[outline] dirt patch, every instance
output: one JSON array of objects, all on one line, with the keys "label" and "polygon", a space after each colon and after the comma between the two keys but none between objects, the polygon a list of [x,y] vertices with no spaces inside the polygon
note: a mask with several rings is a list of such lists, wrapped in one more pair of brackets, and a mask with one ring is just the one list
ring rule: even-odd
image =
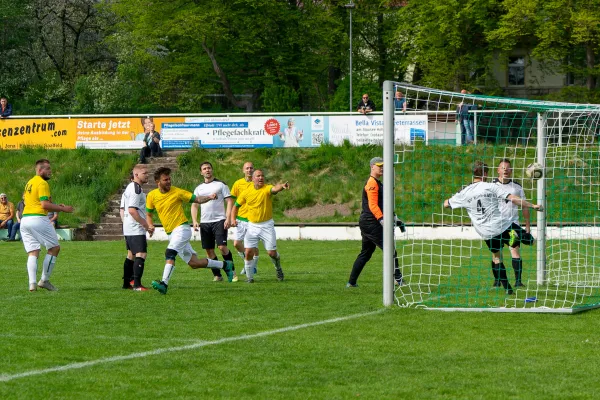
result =
[{"label": "dirt patch", "polygon": [[300,209],[291,209],[284,211],[284,216],[292,218],[297,218],[301,220],[312,220],[321,217],[332,217],[336,214],[346,216],[352,215],[352,208],[353,202],[349,202],[344,204],[337,204],[317,205]]}]

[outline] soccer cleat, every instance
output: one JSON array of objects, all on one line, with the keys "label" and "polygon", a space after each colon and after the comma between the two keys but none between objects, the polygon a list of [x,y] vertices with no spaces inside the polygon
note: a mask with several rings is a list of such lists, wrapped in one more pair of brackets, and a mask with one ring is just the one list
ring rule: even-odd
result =
[{"label": "soccer cleat", "polygon": [[151,286],[160,293],[164,295],[166,294],[169,286],[162,281],[152,281]]},{"label": "soccer cleat", "polygon": [[403,278],[398,278],[400,279],[395,279],[394,281],[394,285],[398,287],[401,287],[406,285],[406,284],[403,280]]},{"label": "soccer cleat", "polygon": [[512,295],[514,293],[512,288],[510,288],[506,290],[506,294],[508,295]]},{"label": "soccer cleat", "polygon": [[357,288],[358,286],[358,284],[352,284],[348,282],[346,285],[346,288]]},{"label": "soccer cleat", "polygon": [[48,281],[44,281],[40,280],[37,285],[38,287],[46,289],[49,291],[57,291],[58,289]]},{"label": "soccer cleat", "polygon": [[122,289],[129,290],[133,289],[133,286],[132,285],[124,284],[122,287]]},{"label": "soccer cleat", "polygon": [[133,291],[138,291],[142,292],[149,291],[149,289],[143,286],[138,286],[140,287],[133,287]]},{"label": "soccer cleat", "polygon": [[250,284],[253,284],[254,283],[254,279],[248,279],[246,282]]},{"label": "soccer cleat", "polygon": [[238,278],[237,273],[236,275],[235,272],[233,277],[232,282],[238,282]]},{"label": "soccer cleat", "polygon": [[278,282],[279,281],[283,281],[284,279],[284,275],[283,271],[281,267],[277,267],[276,270],[276,274]]},{"label": "soccer cleat", "polygon": [[29,291],[32,292],[37,291],[37,287],[36,283],[30,283],[29,286]]},{"label": "soccer cleat", "polygon": [[223,281],[223,277],[221,276],[214,276],[213,278],[213,282],[218,282]]},{"label": "soccer cleat", "polygon": [[228,281],[231,282],[233,281],[234,272],[233,269],[234,265],[232,261],[226,260],[225,259],[224,264],[225,262],[223,270],[227,275]]},{"label": "soccer cleat", "polygon": [[133,279],[131,280],[130,280],[129,284],[132,286],[136,285],[135,284]]},{"label": "soccer cleat", "polygon": [[515,247],[519,242],[519,237],[515,230],[513,229],[511,229],[509,233],[509,238],[510,236],[509,242],[509,246],[511,247]]},{"label": "soccer cleat", "polygon": [[516,281],[514,286],[517,287],[525,287],[525,285],[520,281]]}]

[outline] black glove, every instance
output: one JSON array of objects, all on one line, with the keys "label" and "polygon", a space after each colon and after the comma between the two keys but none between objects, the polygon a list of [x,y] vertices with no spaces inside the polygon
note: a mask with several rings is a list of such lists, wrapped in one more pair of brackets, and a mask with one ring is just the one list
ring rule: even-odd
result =
[{"label": "black glove", "polygon": [[395,224],[397,228],[398,227],[403,234],[406,230],[404,222],[400,220],[397,216],[394,216],[395,220]]}]

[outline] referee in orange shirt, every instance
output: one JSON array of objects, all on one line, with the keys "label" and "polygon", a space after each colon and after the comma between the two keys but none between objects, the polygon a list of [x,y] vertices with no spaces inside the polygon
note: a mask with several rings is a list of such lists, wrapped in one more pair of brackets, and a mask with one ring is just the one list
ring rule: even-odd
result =
[{"label": "referee in orange shirt", "polygon": [[[347,285],[348,288],[357,287],[357,280],[367,262],[371,259],[372,255],[377,247],[383,249],[383,185],[380,179],[383,175],[383,159],[379,157],[375,157],[370,160],[370,167],[371,171],[370,176],[365,185],[362,192],[362,211],[359,219],[359,223],[362,239],[362,248],[354,263]],[[394,254],[395,266],[394,276],[397,285],[402,285],[402,274],[399,268],[396,251]],[[397,226],[404,232],[404,224],[395,217]]]}]

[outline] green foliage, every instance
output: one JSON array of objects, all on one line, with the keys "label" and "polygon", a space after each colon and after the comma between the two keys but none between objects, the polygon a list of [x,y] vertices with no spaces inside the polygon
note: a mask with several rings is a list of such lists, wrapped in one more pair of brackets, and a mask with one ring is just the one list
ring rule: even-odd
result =
[{"label": "green foliage", "polygon": [[291,112],[300,111],[299,104],[299,97],[297,92],[291,87],[284,85],[270,85],[265,87],[261,97],[263,104],[263,110],[266,112]]}]

